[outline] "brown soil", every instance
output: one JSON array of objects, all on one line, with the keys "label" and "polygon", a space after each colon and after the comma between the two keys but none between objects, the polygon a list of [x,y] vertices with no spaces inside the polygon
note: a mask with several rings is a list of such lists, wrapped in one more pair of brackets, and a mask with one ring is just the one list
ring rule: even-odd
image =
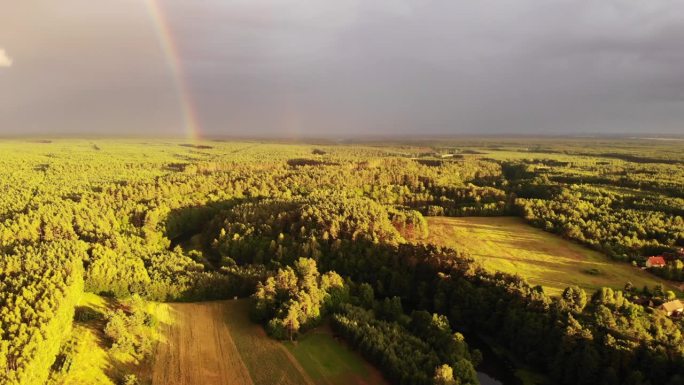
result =
[{"label": "brown soil", "polygon": [[201,384],[222,385],[254,385],[249,373],[243,362],[231,336],[225,316],[226,302],[206,302],[198,304],[168,304],[165,310],[170,312],[168,319],[174,322],[162,324],[162,339],[156,350],[153,371],[153,385],[197,385]]}]

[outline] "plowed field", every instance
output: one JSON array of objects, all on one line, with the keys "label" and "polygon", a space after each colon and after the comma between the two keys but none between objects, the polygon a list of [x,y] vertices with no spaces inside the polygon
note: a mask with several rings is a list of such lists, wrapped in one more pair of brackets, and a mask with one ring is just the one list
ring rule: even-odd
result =
[{"label": "plowed field", "polygon": [[225,316],[227,309],[225,302],[211,302],[209,303],[168,304],[165,309],[171,314],[164,318],[174,321],[162,325],[164,339],[158,344],[153,373],[153,384],[176,385],[210,384],[219,385],[243,385],[254,384],[233,340]]}]

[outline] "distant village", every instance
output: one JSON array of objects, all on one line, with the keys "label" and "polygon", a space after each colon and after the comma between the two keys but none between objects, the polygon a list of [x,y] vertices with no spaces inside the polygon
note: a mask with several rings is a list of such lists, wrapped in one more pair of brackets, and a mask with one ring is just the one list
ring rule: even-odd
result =
[{"label": "distant village", "polygon": [[[669,268],[681,270],[684,265],[684,248],[679,248],[672,252],[666,252],[659,255],[648,256],[643,263],[642,269],[647,269],[659,276],[665,276],[662,271]],[[642,305],[657,309],[664,312],[668,317],[681,317],[684,313],[684,303],[678,299],[668,298],[658,306],[654,298],[642,297],[635,301]],[[678,286],[679,291],[684,291],[684,282]],[[669,275],[665,278],[671,278]]]}]

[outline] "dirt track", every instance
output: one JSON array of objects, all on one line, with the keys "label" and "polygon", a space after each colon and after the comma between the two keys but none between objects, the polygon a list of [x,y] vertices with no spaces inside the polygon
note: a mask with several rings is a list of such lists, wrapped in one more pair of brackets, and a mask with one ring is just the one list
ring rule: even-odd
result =
[{"label": "dirt track", "polygon": [[252,385],[253,382],[247,369],[244,364],[232,338],[225,318],[226,302],[206,302],[199,304],[167,304],[165,310],[171,313],[165,318],[174,321],[161,326],[163,338],[156,350],[153,372],[153,385]]}]

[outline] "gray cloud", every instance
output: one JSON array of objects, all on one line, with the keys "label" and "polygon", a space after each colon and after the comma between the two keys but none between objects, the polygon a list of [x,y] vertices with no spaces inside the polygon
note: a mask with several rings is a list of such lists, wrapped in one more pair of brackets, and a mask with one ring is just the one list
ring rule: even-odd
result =
[{"label": "gray cloud", "polygon": [[[456,2],[443,0],[328,1],[324,0],[208,0],[200,2],[170,0],[162,1],[186,71],[186,80],[205,133],[212,135],[321,135],[507,133],[683,133],[684,116],[684,5],[675,0],[632,1],[622,0],[542,0]],[[0,25],[1,44],[22,60],[22,65],[0,74],[0,132],[147,133],[151,135],[182,133],[182,119],[172,79],[147,11],[140,0],[123,0],[102,5],[84,0],[66,0],[58,3],[41,0],[29,4],[9,5],[10,23]]]}]

